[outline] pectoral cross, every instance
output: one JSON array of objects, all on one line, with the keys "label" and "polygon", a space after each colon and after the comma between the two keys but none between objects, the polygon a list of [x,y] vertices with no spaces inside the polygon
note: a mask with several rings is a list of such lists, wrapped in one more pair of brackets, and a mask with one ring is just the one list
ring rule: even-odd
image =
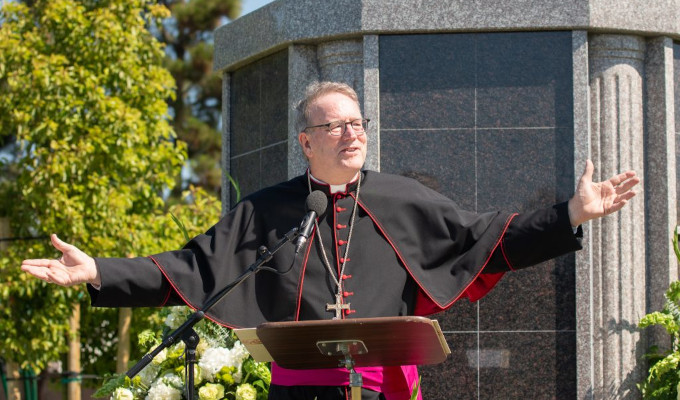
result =
[{"label": "pectoral cross", "polygon": [[335,304],[326,304],[326,311],[335,311],[335,316],[332,318],[335,320],[341,319],[342,315],[342,310],[350,310],[350,303],[342,303],[342,294],[336,294],[336,300]]}]

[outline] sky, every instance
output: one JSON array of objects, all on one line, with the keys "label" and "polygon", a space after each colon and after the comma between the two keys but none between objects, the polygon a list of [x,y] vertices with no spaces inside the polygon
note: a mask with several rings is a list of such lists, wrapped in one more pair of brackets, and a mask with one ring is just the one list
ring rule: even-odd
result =
[{"label": "sky", "polygon": [[242,11],[241,16],[245,15],[273,1],[274,0],[242,0]]}]

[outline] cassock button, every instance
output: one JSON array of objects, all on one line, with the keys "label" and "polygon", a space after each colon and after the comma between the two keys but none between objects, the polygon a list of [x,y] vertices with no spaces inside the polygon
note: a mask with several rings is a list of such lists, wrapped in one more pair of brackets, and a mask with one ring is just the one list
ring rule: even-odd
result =
[{"label": "cassock button", "polygon": [[348,242],[344,240],[338,240],[337,242],[339,246],[345,245]]},{"label": "cassock button", "polygon": [[348,310],[343,310],[346,316],[347,315],[352,314],[356,312],[356,310],[350,309]]},{"label": "cassock button", "polygon": [[343,274],[342,277],[343,280],[347,279],[351,279],[352,277],[352,275],[350,274]]},{"label": "cassock button", "polygon": [[347,261],[347,262],[350,261],[350,258],[340,258],[340,262],[343,263]]},{"label": "cassock button", "polygon": [[346,211],[346,208],[345,208],[338,206],[337,205],[336,210],[337,212],[341,212]]},{"label": "cassock button", "polygon": [[344,297],[348,297],[353,295],[354,293],[352,292],[344,291],[343,294]]},{"label": "cassock button", "polygon": [[343,229],[347,227],[347,225],[337,224],[336,227],[338,229]]}]

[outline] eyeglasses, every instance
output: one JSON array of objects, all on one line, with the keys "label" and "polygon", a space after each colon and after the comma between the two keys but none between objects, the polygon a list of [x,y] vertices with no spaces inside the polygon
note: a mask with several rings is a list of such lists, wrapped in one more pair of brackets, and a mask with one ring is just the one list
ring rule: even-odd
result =
[{"label": "eyeglasses", "polygon": [[364,134],[368,127],[369,119],[356,119],[348,122],[340,121],[332,121],[328,123],[313,126],[309,126],[305,127],[305,132],[307,129],[325,127],[330,135],[335,136],[340,136],[344,134],[346,130],[346,126],[349,124],[352,128],[355,133],[359,136]]}]

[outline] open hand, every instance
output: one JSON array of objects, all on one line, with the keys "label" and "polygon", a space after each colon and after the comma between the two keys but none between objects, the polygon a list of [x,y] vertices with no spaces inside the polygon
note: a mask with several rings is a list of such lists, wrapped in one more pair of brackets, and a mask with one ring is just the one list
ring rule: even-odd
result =
[{"label": "open hand", "polygon": [[97,286],[101,284],[101,280],[94,259],[73,245],[63,242],[53,233],[50,238],[53,245],[56,249],[62,252],[62,256],[58,259],[29,259],[22,262],[21,269],[26,272],[40,279],[49,283],[54,283],[63,286],[71,286],[82,283],[89,283]]},{"label": "open hand", "polygon": [[641,181],[634,171],[628,171],[614,176],[604,181],[595,183],[592,180],[594,169],[593,163],[587,159],[585,170],[579,181],[574,196],[570,199],[568,204],[569,214],[572,226],[577,226],[589,220],[611,214],[618,211],[624,207],[628,201],[637,194],[631,189]]}]

